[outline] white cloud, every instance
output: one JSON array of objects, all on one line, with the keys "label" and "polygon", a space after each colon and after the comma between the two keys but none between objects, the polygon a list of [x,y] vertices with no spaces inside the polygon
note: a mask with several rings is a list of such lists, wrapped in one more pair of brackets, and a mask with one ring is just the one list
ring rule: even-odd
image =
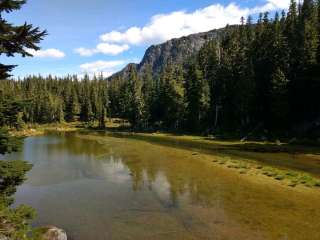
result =
[{"label": "white cloud", "polygon": [[255,13],[262,12],[268,12],[278,10],[284,10],[288,8],[290,3],[290,0],[266,0],[266,4],[265,4],[261,6],[256,7],[250,10]]},{"label": "white cloud", "polygon": [[112,31],[100,36],[101,41],[108,43],[128,44],[132,45],[155,44],[163,42],[167,40],[195,33],[208,31],[214,29],[221,28],[229,24],[235,24],[239,23],[242,16],[247,17],[248,15],[266,11],[271,11],[279,9],[286,9],[289,5],[289,0],[267,0],[264,5],[251,8],[242,8],[233,3],[226,6],[219,4],[214,4],[202,9],[197,10],[189,13],[185,11],[178,11],[167,14],[163,14],[152,17],[151,21],[143,27],[132,27],[123,32],[117,31]]},{"label": "white cloud", "polygon": [[50,49],[40,50],[36,51],[32,49],[27,49],[27,52],[31,54],[35,57],[44,58],[63,58],[65,57],[65,53],[57,49],[51,48]]},{"label": "white cloud", "polygon": [[107,55],[117,55],[123,52],[128,50],[129,48],[130,47],[126,44],[122,45],[111,44],[107,43],[101,43],[97,45],[97,51],[103,53]]},{"label": "white cloud", "polygon": [[95,49],[94,49],[78,48],[74,50],[76,51],[75,52],[81,55],[82,56],[91,56],[95,54],[95,52],[96,54]]},{"label": "white cloud", "polygon": [[[287,9],[291,0],[265,0],[264,4],[252,8],[242,7],[231,2],[229,5],[214,4],[204,8],[192,12],[178,11],[167,14],[161,14],[153,16],[149,22],[145,26],[141,27],[134,26],[123,31],[111,31],[100,36],[101,42],[94,48],[80,48],[74,51],[82,56],[91,56],[98,53],[114,56],[129,50],[131,45],[140,45],[157,44],[173,38],[176,38],[199,32],[205,32],[210,30],[224,27],[228,24],[238,24],[241,17],[246,17],[261,12]],[[117,61],[98,61],[91,63],[87,63],[80,66],[82,71],[91,72],[104,72],[108,75],[113,73],[116,66],[110,66],[110,64],[124,64]]]},{"label": "white cloud", "polygon": [[269,11],[271,10],[282,9],[287,9],[290,4],[290,0],[267,0],[268,3],[273,5],[274,7],[274,9],[271,8]]},{"label": "white cloud", "polygon": [[116,61],[106,61],[98,60],[100,61],[91,62],[80,65],[80,70],[81,68],[82,73],[86,73],[90,75],[95,74],[104,73],[102,74],[106,77],[110,76],[117,71],[119,67],[123,66],[125,63],[125,61],[120,61],[122,60]]},{"label": "white cloud", "polygon": [[97,45],[95,49],[79,48],[75,49],[75,52],[81,55],[82,56],[91,56],[95,54],[100,53],[107,55],[111,55],[114,56],[119,54],[130,49],[129,45],[125,44],[121,45],[106,43],[101,43]]}]

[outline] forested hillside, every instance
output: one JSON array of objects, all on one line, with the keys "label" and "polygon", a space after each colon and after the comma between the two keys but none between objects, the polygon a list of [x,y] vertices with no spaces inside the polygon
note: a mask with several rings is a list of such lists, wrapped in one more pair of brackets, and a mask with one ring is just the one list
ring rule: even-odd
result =
[{"label": "forested hillside", "polygon": [[290,136],[304,135],[310,137],[319,137],[320,105],[318,94],[320,90],[320,3],[312,0],[305,0],[301,6],[292,0],[288,12],[276,13],[274,17],[266,13],[261,14],[255,23],[250,17],[236,26],[228,26],[222,30],[210,32],[212,37],[201,43],[201,47],[190,47],[195,53],[188,52],[182,57],[184,53],[174,54],[174,43],[179,43],[178,48],[194,39],[202,39],[205,34],[170,41],[170,51],[165,51],[165,57],[161,63],[152,56],[164,47],[153,46],[148,52],[140,65],[131,64],[125,70],[126,74],[116,74],[108,80],[98,77],[91,81],[87,76],[81,81],[75,76],[62,78],[33,76],[17,81],[2,81],[0,86],[2,99],[12,98],[26,100],[30,103],[23,106],[22,112],[16,115],[18,122],[44,123],[79,120],[86,122],[99,121],[103,128],[105,117],[118,117],[128,119],[136,130],[157,129],[203,133],[222,133],[231,132],[242,137],[250,134]]}]

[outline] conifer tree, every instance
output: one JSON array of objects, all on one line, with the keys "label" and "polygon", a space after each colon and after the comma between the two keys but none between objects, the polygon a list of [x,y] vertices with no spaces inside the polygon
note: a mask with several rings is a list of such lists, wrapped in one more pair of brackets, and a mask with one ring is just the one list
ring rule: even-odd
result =
[{"label": "conifer tree", "polygon": [[[7,22],[3,17],[4,13],[9,13],[16,10],[19,10],[26,1],[24,0],[4,0],[0,2],[0,31],[1,35],[0,40],[0,55],[4,55],[11,58],[15,54],[19,54],[24,57],[27,56],[32,56],[27,49],[39,50],[39,47],[37,45],[43,38],[46,34],[46,32],[41,30],[37,27],[34,28],[31,24],[26,23],[20,26],[16,26]],[[11,65],[0,64],[0,79],[5,79],[9,77],[11,72],[15,66]]]},{"label": "conifer tree", "polygon": [[168,128],[177,129],[181,125],[184,108],[184,90],[182,80],[183,78],[181,70],[172,64],[168,64],[165,68],[163,73],[160,79],[159,86],[159,111],[160,119],[163,123],[164,128]]},{"label": "conifer tree", "polygon": [[127,105],[126,110],[126,115],[129,121],[134,127],[138,127],[139,128],[141,127],[143,123],[142,118],[143,120],[143,113],[144,105],[142,93],[142,85],[141,81],[138,76],[135,66],[131,65],[129,69],[128,78],[128,82],[127,82],[125,90],[126,94],[126,102],[125,104]]},{"label": "conifer tree", "polygon": [[144,70],[142,76],[142,92],[144,104],[143,114],[144,128],[148,128],[150,122],[152,117],[152,113],[155,99],[155,95],[154,80],[152,74],[152,67],[149,65],[147,65]]},{"label": "conifer tree", "polygon": [[319,66],[320,64],[320,0],[318,0],[317,3],[317,23],[318,39],[318,43],[317,56],[317,61]]},{"label": "conifer tree", "polygon": [[75,120],[77,115],[78,115],[79,109],[79,104],[78,97],[76,93],[76,91],[74,87],[73,86],[69,93],[71,95],[68,95],[66,100],[65,101],[65,119],[67,122],[71,122]]},{"label": "conifer tree", "polygon": [[[12,195],[16,192],[16,187],[24,181],[26,172],[30,169],[30,165],[21,161],[0,161],[0,220],[1,230],[0,237],[7,239],[28,239],[32,237],[31,231],[30,227],[26,221],[31,219],[34,215],[32,209],[22,206],[15,208],[9,208],[13,202]],[[38,44],[47,33],[44,31],[40,31],[37,27],[35,28],[30,24],[25,23],[24,25],[16,26],[7,22],[4,18],[4,13],[9,13],[15,10],[19,10],[25,2],[24,0],[4,0],[0,2],[0,55],[4,55],[8,57],[12,57],[16,54],[23,56],[31,56],[27,49],[39,50]],[[10,117],[10,125],[18,124],[19,120],[17,112],[20,112],[20,108],[15,108],[11,106],[18,106],[15,101],[4,101],[3,94],[0,90],[0,118],[2,122],[0,125],[0,154],[18,150],[19,142],[14,138],[10,137],[6,129],[3,128],[6,118]],[[10,77],[10,73],[15,66],[13,65],[0,64],[0,80]],[[12,112],[9,112],[11,107]]]},{"label": "conifer tree", "polygon": [[185,82],[185,90],[186,112],[187,128],[192,131],[200,131],[201,121],[205,116],[208,110],[209,106],[209,88],[206,81],[204,81],[202,72],[199,69],[198,64],[191,64],[187,72]]},{"label": "conifer tree", "polygon": [[221,102],[220,87],[221,82],[218,78],[219,64],[219,60],[220,56],[218,56],[219,50],[217,41],[210,41],[200,50],[198,58],[199,66],[203,74],[203,78],[204,78],[209,89],[209,107],[208,112],[207,123],[208,127],[215,127],[216,123],[218,119],[218,115],[217,111]]},{"label": "conifer tree", "polygon": [[304,1],[302,5],[300,21],[301,21],[301,27],[300,31],[302,31],[303,41],[303,61],[304,65],[311,65],[316,64],[317,60],[317,52],[319,43],[318,34],[318,28],[317,30],[318,24],[317,9],[315,4],[313,0],[304,0]]},{"label": "conifer tree", "polygon": [[80,109],[80,120],[84,122],[90,123],[93,119],[92,105],[91,101],[90,80],[88,75],[85,75],[83,80],[82,83],[81,95],[80,100],[81,98]]}]

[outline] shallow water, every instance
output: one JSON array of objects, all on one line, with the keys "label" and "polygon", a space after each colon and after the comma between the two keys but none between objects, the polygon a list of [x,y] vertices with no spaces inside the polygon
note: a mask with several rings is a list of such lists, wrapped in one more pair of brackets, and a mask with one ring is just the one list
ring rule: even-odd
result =
[{"label": "shallow water", "polygon": [[28,174],[28,180],[18,190],[15,197],[17,204],[29,204],[37,210],[38,216],[33,225],[56,225],[66,230],[71,240],[146,239],[261,239],[320,239],[320,194],[315,191],[303,191],[267,182],[259,181],[213,165],[207,155],[195,154],[191,151],[132,139],[109,137],[99,137],[104,142],[90,140],[78,133],[63,133],[25,139],[22,152],[4,156],[8,159],[21,159],[33,163],[34,167]]}]

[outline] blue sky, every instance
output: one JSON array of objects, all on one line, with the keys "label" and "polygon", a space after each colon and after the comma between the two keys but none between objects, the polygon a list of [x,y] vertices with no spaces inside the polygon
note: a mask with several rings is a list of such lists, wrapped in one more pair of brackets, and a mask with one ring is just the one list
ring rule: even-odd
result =
[{"label": "blue sky", "polygon": [[242,1],[216,0],[105,0],[28,0],[26,5],[19,11],[6,15],[9,22],[20,24],[26,21],[47,30],[49,34],[41,44],[41,51],[33,52],[34,58],[25,58],[17,57],[11,58],[1,57],[0,62],[7,64],[19,64],[13,73],[15,77],[31,74],[52,74],[57,75],[93,73],[102,72],[107,76],[119,70],[129,62],[139,62],[143,56],[144,52],[149,45],[163,42],[172,38],[222,27],[228,23],[233,24],[239,22],[241,16],[254,15],[261,11],[273,11],[287,8],[289,0],[246,0]]}]

